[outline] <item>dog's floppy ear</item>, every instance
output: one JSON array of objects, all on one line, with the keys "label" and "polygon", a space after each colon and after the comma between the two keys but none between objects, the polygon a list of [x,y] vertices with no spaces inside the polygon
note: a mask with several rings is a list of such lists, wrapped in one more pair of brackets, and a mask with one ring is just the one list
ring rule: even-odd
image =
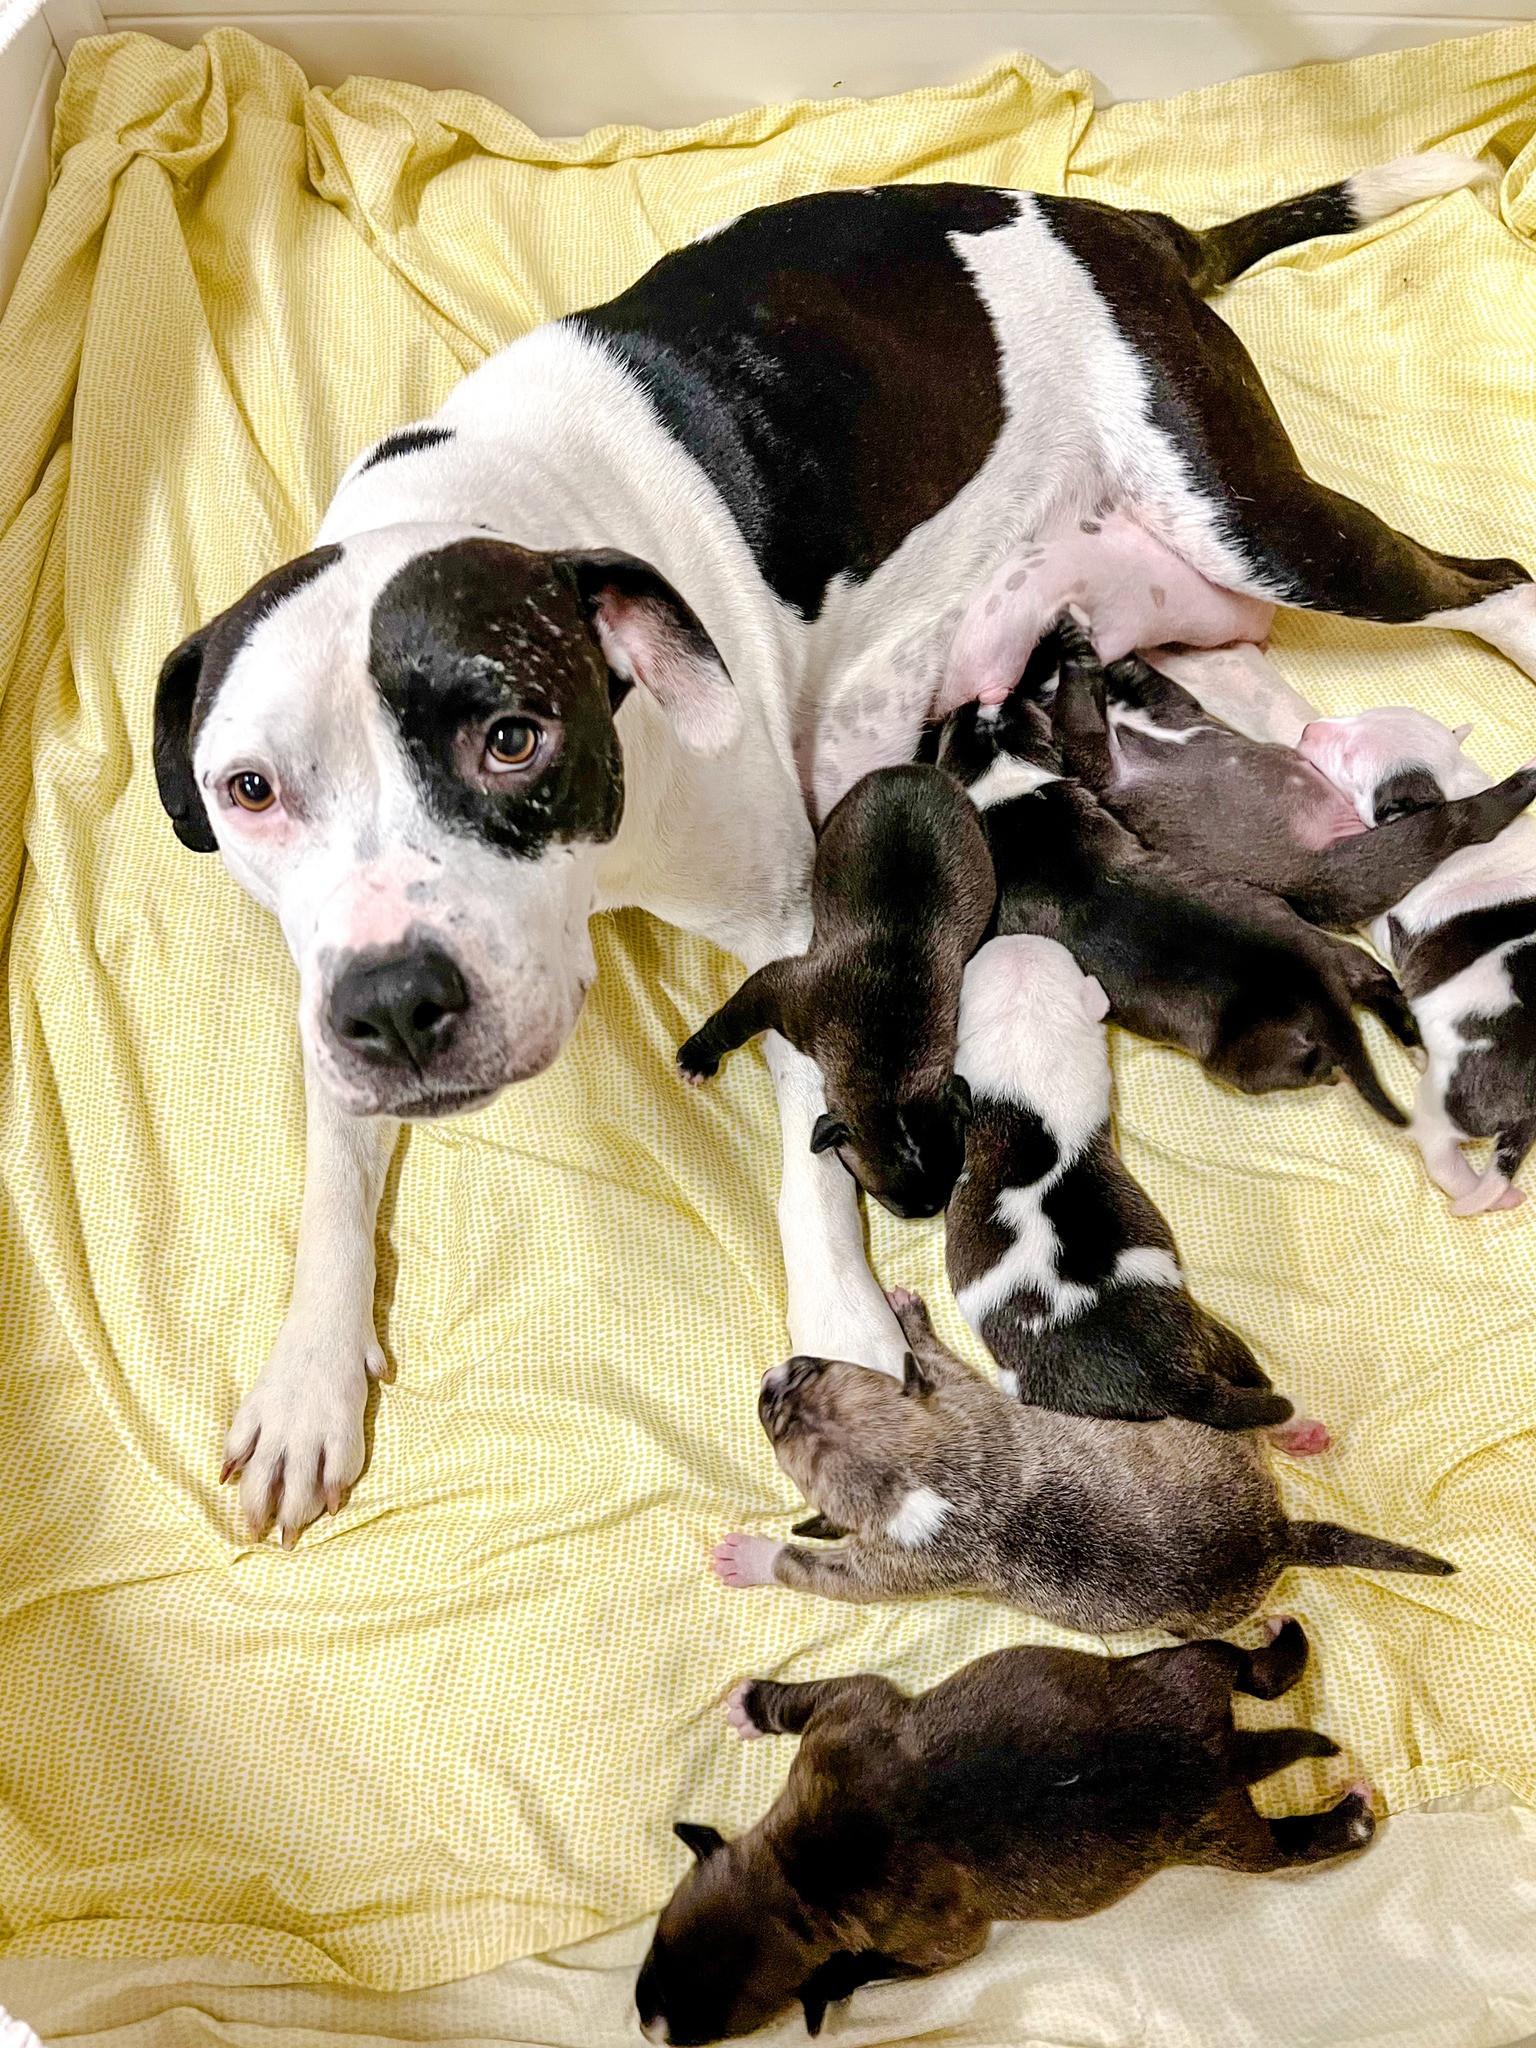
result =
[{"label": "dog's floppy ear", "polygon": [[844,1122],[828,1113],[824,1112],[816,1118],[810,1141],[810,1149],[813,1154],[819,1154],[847,1143],[850,1135],[848,1127]]},{"label": "dog's floppy ear", "polygon": [[973,1120],[974,1112],[972,1092],[969,1084],[964,1077],[956,1073],[951,1076],[948,1086],[948,1091],[955,1114],[961,1123],[968,1124]]},{"label": "dog's floppy ear", "polygon": [[673,1833],[692,1853],[701,1863],[717,1850],[725,1845],[725,1839],[719,1831],[710,1825],[680,1821],[674,1824]]},{"label": "dog's floppy ear", "polygon": [[206,627],[188,637],[166,659],[160,670],[154,703],[153,760],[160,799],[183,846],[198,852],[215,852],[218,847],[193,773],[191,755],[191,722],[210,629]]},{"label": "dog's floppy ear", "polygon": [[676,591],[648,565],[620,551],[595,550],[569,554],[561,558],[574,578],[610,672],[621,686],[640,684],[664,709],[679,741],[690,750],[708,756],[721,754],[738,738],[743,723],[739,696],[718,652],[698,618]]}]

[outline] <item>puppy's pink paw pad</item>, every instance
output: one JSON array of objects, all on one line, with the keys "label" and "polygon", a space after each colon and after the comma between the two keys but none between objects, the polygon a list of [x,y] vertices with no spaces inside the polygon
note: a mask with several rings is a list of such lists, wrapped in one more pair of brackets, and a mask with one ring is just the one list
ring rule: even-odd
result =
[{"label": "puppy's pink paw pad", "polygon": [[1332,1441],[1330,1432],[1322,1422],[1306,1417],[1297,1417],[1288,1423],[1267,1432],[1268,1440],[1288,1455],[1300,1458],[1318,1455],[1330,1449]]},{"label": "puppy's pink paw pad", "polygon": [[754,1681],[746,1680],[739,1683],[731,1692],[727,1701],[727,1722],[741,1740],[759,1739],[763,1732],[751,1718],[746,1705],[746,1699]]},{"label": "puppy's pink paw pad", "polygon": [[1274,1641],[1295,1618],[1288,1615],[1276,1615],[1266,1618],[1264,1625],[1269,1640]]},{"label": "puppy's pink paw pad", "polygon": [[886,1291],[885,1299],[892,1310],[898,1314],[904,1310],[922,1307],[921,1298],[910,1290],[903,1287],[896,1287]]},{"label": "puppy's pink paw pad", "polygon": [[784,1544],[764,1537],[744,1532],[733,1532],[718,1543],[712,1552],[711,1565],[717,1577],[728,1586],[739,1588],[766,1585],[774,1581],[773,1565]]}]

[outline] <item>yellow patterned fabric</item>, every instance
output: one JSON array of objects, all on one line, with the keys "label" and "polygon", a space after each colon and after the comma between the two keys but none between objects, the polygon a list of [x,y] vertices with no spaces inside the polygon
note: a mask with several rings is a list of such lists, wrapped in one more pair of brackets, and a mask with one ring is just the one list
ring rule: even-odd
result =
[{"label": "yellow patterned fabric", "polygon": [[[632,1919],[660,1902],[680,1871],[674,1816],[742,1825],[773,1796],[789,1747],[734,1743],[716,1702],[742,1672],[802,1676],[871,1667],[918,1686],[987,1649],[1052,1633],[979,1600],[847,1609],[780,1590],[729,1594],[705,1570],[709,1542],[737,1522],[780,1532],[796,1503],[755,1424],[757,1376],[784,1348],[771,1089],[755,1054],[698,1094],[675,1083],[671,1049],[733,985],[733,963],[637,914],[598,921],[599,980],[572,1045],[550,1073],[472,1119],[409,1133],[380,1220],[379,1325],[399,1378],[375,1403],[371,1462],[347,1509],[288,1553],[243,1546],[217,1475],[222,1434],[281,1320],[299,1210],[302,1129],[292,973],[278,932],[213,861],[181,850],[156,804],[149,752],[151,685],[167,648],[309,538],[344,464],[367,439],[438,404],[463,370],[537,321],[616,292],[666,249],[741,209],[831,184],[962,178],[1166,207],[1200,225],[1422,145],[1491,150],[1506,170],[1496,199],[1466,193],[1270,260],[1223,299],[1315,473],[1441,547],[1536,560],[1536,30],[1220,87],[1179,102],[1093,112],[1088,82],[1017,58],[956,89],[752,112],[673,136],[621,129],[549,144],[479,98],[361,79],[322,93],[279,54],[227,29],[185,54],[136,35],[81,43],[63,89],[49,210],[0,332],[0,880],[9,934],[0,1196],[0,1939],[8,1959],[223,1955],[266,1977],[395,1989],[442,1982]],[[1188,1060],[1121,1039],[1114,1048],[1124,1151],[1173,1222],[1199,1295],[1248,1336],[1281,1386],[1336,1430],[1332,1455],[1281,1472],[1288,1505],[1446,1552],[1464,1568],[1450,1581],[1297,1574],[1279,1590],[1317,1646],[1305,1687],[1252,1719],[1308,1718],[1347,1752],[1266,1787],[1271,1806],[1313,1802],[1358,1769],[1395,1809],[1493,1780],[1536,1795],[1536,1491],[1529,1332],[1536,1285],[1536,1208],[1458,1223],[1405,1147],[1346,1091],[1249,1102],[1214,1088]],[[1410,698],[1449,720],[1476,718],[1475,752],[1500,773],[1536,751],[1536,690],[1498,657],[1452,635],[1283,618],[1277,655],[1302,690],[1331,709]],[[879,1272],[927,1291],[952,1339],[940,1230],[872,1217]],[[1376,1031],[1372,1049],[1400,1097],[1414,1077]]]}]

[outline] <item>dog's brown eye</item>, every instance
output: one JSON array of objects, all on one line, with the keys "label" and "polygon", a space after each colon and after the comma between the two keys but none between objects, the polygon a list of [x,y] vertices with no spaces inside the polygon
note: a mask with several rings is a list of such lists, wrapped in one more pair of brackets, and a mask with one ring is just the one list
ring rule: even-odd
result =
[{"label": "dog's brown eye", "polygon": [[275,793],[266,778],[253,771],[247,771],[233,778],[229,786],[230,797],[237,806],[250,812],[261,812],[270,808],[275,800]]},{"label": "dog's brown eye", "polygon": [[540,737],[539,728],[526,720],[505,717],[492,725],[486,736],[486,752],[491,763],[498,767],[520,767],[528,764],[536,753]]}]

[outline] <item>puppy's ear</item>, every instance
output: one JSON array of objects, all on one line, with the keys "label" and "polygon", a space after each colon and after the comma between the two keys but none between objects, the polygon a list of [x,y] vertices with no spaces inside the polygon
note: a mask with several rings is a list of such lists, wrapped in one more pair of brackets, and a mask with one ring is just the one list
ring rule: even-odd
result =
[{"label": "puppy's ear", "polygon": [[972,1092],[968,1083],[962,1075],[953,1074],[949,1083],[949,1094],[955,1115],[962,1124],[968,1124],[973,1120],[974,1110]]},{"label": "puppy's ear", "polygon": [[674,1824],[673,1833],[692,1853],[701,1863],[717,1850],[725,1846],[725,1839],[719,1831],[710,1825],[681,1821]]},{"label": "puppy's ear", "polygon": [[921,1398],[930,1395],[934,1390],[935,1382],[925,1371],[912,1352],[908,1351],[904,1356],[902,1388],[902,1395]]},{"label": "puppy's ear", "polygon": [[1463,745],[1474,729],[1473,722],[1466,722],[1452,729],[1452,736],[1456,741],[1458,746]]},{"label": "puppy's ear", "polygon": [[218,849],[193,772],[191,757],[191,723],[210,627],[188,636],[166,659],[160,670],[154,704],[153,761],[160,800],[182,845],[196,852],[213,852]]},{"label": "puppy's ear", "polygon": [[813,1154],[819,1154],[847,1143],[850,1135],[845,1123],[827,1113],[821,1113],[814,1124],[810,1142],[810,1149]]},{"label": "puppy's ear", "polygon": [[678,739],[688,750],[708,756],[721,754],[739,737],[743,721],[740,697],[713,642],[690,607],[668,583],[646,564],[619,551],[595,550],[565,555],[559,559],[572,575],[617,688],[614,694],[615,710],[629,685],[640,684],[665,711]]},{"label": "puppy's ear", "polygon": [[1090,1022],[1101,1022],[1109,1015],[1110,1001],[1102,985],[1095,976],[1086,976],[1082,985],[1081,998],[1084,1012]]}]

